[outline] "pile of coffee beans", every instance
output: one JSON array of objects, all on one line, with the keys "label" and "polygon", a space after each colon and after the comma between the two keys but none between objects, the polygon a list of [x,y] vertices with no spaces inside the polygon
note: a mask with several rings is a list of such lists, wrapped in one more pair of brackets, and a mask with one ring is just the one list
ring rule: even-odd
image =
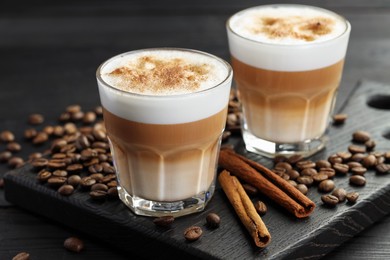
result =
[{"label": "pile of coffee beans", "polygon": [[102,107],[98,106],[94,110],[84,112],[79,105],[70,105],[60,115],[58,119],[58,124],[52,125],[42,125],[45,120],[43,115],[35,113],[30,115],[27,121],[30,126],[24,130],[24,139],[29,142],[38,149],[44,146],[49,147],[45,151],[33,152],[26,160],[20,157],[14,155],[22,149],[21,145],[15,141],[15,135],[9,130],[2,131],[0,134],[0,140],[6,144],[6,150],[0,153],[0,162],[7,163],[12,168],[17,168],[23,166],[26,162],[30,162],[36,174],[37,182],[41,184],[57,190],[60,195],[69,196],[77,191],[84,192],[89,192],[90,197],[95,200],[102,200],[108,198],[118,198],[116,177],[107,136],[102,118]]}]

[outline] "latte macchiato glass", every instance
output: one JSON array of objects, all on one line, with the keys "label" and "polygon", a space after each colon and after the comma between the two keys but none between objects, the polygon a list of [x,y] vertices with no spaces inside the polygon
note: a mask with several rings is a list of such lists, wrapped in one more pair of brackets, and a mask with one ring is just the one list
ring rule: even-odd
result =
[{"label": "latte macchiato glass", "polygon": [[339,15],[327,10],[315,7],[300,5],[287,5],[281,4],[260,6],[247,9],[233,15],[227,22],[227,30],[229,45],[238,93],[243,109],[243,118],[242,127],[243,137],[247,150],[269,157],[273,157],[280,154],[286,155],[299,154],[307,157],[324,148],[326,141],[326,132],[334,105],[337,91],[341,78],[351,27],[348,21]]},{"label": "latte macchiato glass", "polygon": [[116,56],[103,63],[97,70],[97,78],[105,125],[109,138],[119,184],[118,189],[120,199],[136,214],[150,216],[162,216],[166,215],[181,216],[203,210],[213,194],[215,185],[218,153],[220,148],[221,138],[225,125],[232,77],[232,70],[229,64],[221,59],[210,54],[194,50],[165,48],[132,51]]}]

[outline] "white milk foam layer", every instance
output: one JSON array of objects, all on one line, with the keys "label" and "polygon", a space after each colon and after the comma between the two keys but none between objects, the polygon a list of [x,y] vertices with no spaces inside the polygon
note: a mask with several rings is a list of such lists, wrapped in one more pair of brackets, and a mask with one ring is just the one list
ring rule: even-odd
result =
[{"label": "white milk foam layer", "polygon": [[[265,5],[247,9],[237,13],[228,20],[227,25],[230,53],[237,59],[247,64],[257,68],[280,71],[301,71],[317,69],[331,65],[339,61],[344,58],[351,28],[350,24],[342,17],[330,11],[320,8],[302,5]],[[311,34],[312,32],[305,27],[305,23],[314,26],[317,22],[313,23],[313,21],[325,22],[330,22],[327,28],[330,30],[321,34]],[[273,20],[279,23],[281,19],[284,27],[286,25],[289,29],[284,28],[282,32],[273,31],[272,27],[264,28],[267,26],[264,21],[270,21],[271,25]],[[297,36],[297,35],[303,35],[307,38]],[[294,33],[285,33],[292,31]],[[310,40],[306,39],[310,36]]]},{"label": "white milk foam layer", "polygon": [[[227,106],[232,78],[232,71],[228,63],[216,57],[209,54],[197,51],[181,49],[147,49],[145,50],[135,51],[122,54],[112,58],[101,65],[97,72],[98,84],[101,102],[104,108],[116,115],[122,118],[133,121],[142,123],[159,124],[174,124],[191,122],[206,118],[219,112]],[[141,57],[151,57],[154,59],[170,61],[177,59],[183,60],[183,64],[199,66],[206,65],[207,76],[202,79],[196,87],[189,90],[185,85],[183,90],[176,87],[175,90],[169,89],[166,91],[160,89],[156,92],[132,93],[130,89],[121,90],[123,82],[119,79],[114,77],[110,77],[109,74],[116,69],[124,67],[131,68]],[[152,68],[153,64],[145,66]]]}]

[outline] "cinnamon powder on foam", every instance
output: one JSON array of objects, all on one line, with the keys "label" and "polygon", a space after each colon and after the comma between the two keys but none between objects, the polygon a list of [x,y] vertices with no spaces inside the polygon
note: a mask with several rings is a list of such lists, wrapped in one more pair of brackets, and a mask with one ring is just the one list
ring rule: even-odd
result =
[{"label": "cinnamon powder on foam", "polygon": [[191,64],[180,58],[166,59],[161,59],[151,56],[141,56],[136,62],[128,64],[127,66],[120,67],[107,74],[116,78],[116,86],[122,90],[137,93],[145,93],[166,94],[178,92],[180,93],[187,92],[193,92],[198,90],[202,82],[207,80],[210,70],[210,66],[206,64]]}]

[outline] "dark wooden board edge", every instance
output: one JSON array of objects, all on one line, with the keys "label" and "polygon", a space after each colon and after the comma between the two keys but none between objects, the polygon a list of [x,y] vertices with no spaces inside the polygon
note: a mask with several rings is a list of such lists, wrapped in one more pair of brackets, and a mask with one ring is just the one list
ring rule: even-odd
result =
[{"label": "dark wooden board edge", "polygon": [[[79,200],[86,200],[86,197],[65,198],[59,195],[53,190],[47,192],[47,188],[41,186],[37,188],[35,182],[23,177],[23,173],[27,173],[31,170],[26,167],[7,173],[5,177],[6,182],[5,191],[7,200],[29,210],[104,240],[124,250],[130,247],[126,246],[133,241],[137,241],[137,245],[142,244],[146,246],[136,250],[144,253],[145,256],[153,257],[160,256],[157,252],[164,252],[166,256],[174,256],[190,258],[212,258],[217,256],[211,250],[206,252],[188,244],[180,243],[150,230],[145,230],[144,226],[133,225],[129,227],[120,222],[113,222],[108,212],[99,212],[99,207],[93,204],[85,208],[85,202]],[[296,259],[308,257],[312,259],[319,258],[382,218],[390,212],[390,186],[388,185],[376,190],[358,204],[351,206],[351,209],[345,212],[338,212],[327,222],[320,225],[313,231],[298,239],[291,241],[291,245],[278,252],[272,252],[267,249],[253,252],[253,257],[263,257],[269,259]],[[51,203],[53,210],[41,210],[36,201],[37,195],[41,204]],[[92,228],[109,224],[111,233],[116,236],[107,235],[107,230],[101,230]],[[374,83],[360,83],[359,89],[366,88]],[[119,211],[123,210],[123,205],[118,201],[114,207],[120,207]],[[129,212],[129,219],[139,218]],[[88,226],[80,218],[84,219],[88,216]],[[250,153],[248,156],[263,161]],[[317,201],[317,206],[322,208],[321,203]],[[264,160],[266,165],[271,162]],[[216,193],[223,193],[218,189]],[[331,243],[328,242],[331,237]]]}]

